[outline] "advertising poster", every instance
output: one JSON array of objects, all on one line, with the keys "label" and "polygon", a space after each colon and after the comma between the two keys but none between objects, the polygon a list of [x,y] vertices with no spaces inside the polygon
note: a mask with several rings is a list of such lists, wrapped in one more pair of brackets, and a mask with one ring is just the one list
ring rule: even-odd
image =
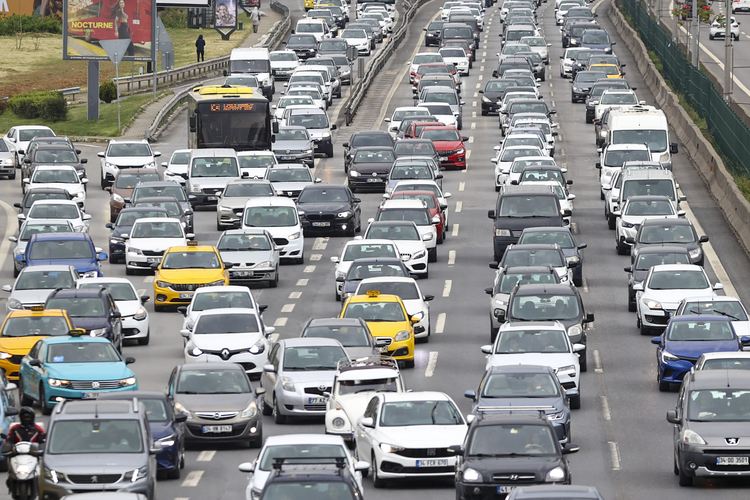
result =
[{"label": "advertising poster", "polygon": [[252,9],[256,7],[261,8],[261,0],[238,0],[240,8],[249,14],[252,10]]},{"label": "advertising poster", "polygon": [[216,0],[214,15],[214,24],[215,28],[224,30],[227,29],[236,29],[237,25],[237,4],[238,0]]}]

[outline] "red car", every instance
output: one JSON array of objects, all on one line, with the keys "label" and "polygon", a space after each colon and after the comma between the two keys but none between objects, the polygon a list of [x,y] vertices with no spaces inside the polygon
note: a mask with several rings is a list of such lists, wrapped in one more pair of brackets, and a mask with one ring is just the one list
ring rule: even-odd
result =
[{"label": "red car", "polygon": [[437,215],[440,217],[440,221],[436,226],[436,230],[438,234],[437,244],[442,244],[447,235],[446,214],[445,216],[444,208],[440,206],[434,193],[430,191],[400,191],[391,195],[389,199],[417,199],[425,202],[430,211],[430,217]]},{"label": "red car", "polygon": [[419,82],[424,75],[429,74],[438,74],[455,75],[457,71],[451,71],[445,63],[428,63],[419,65],[416,71],[412,73],[413,83],[413,92],[416,92]]},{"label": "red car", "polygon": [[451,168],[460,169],[466,169],[466,149],[463,141],[468,140],[466,137],[462,137],[455,127],[447,126],[432,126],[423,128],[419,138],[431,140],[441,159],[441,167],[445,169]]},{"label": "red car", "polygon": [[445,125],[444,123],[431,121],[429,122],[414,122],[408,125],[407,129],[404,133],[404,139],[417,138],[421,132],[424,127],[431,126],[441,126]]}]

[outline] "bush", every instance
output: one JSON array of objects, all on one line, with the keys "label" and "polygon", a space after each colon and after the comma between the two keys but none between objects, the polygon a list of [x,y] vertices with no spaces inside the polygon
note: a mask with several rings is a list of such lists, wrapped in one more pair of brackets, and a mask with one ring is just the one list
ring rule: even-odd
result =
[{"label": "bush", "polygon": [[188,18],[187,9],[181,8],[165,8],[163,12],[160,12],[160,17],[164,25],[168,29],[182,29],[187,28],[188,22]]},{"label": "bush", "polygon": [[106,81],[100,85],[99,90],[99,99],[109,104],[117,98],[117,89],[116,84],[110,81]]},{"label": "bush", "polygon": [[61,20],[51,16],[44,17],[37,15],[30,16],[26,15],[21,16],[14,14],[8,15],[0,16],[0,36],[12,36],[23,28],[23,33],[43,33],[62,34],[62,22]]},{"label": "bush", "polygon": [[13,113],[19,117],[29,119],[41,118],[46,120],[55,121],[65,120],[67,116],[67,104],[65,99],[61,92],[53,91],[42,91],[15,95],[8,100],[7,106]]},{"label": "bush", "polygon": [[5,111],[7,107],[7,102],[5,101],[0,101],[0,115],[2,115]]}]

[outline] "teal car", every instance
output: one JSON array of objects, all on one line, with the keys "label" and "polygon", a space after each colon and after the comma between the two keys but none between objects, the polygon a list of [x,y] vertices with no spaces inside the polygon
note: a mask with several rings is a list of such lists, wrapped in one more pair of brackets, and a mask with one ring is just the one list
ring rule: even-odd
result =
[{"label": "teal car", "polygon": [[49,415],[56,404],[66,399],[95,399],[103,392],[133,391],[138,389],[137,377],[127,366],[136,360],[131,357],[123,358],[107,338],[84,336],[83,330],[72,330],[70,336],[44,338],[38,341],[21,361],[19,393],[22,405],[31,405],[35,400],[40,403],[43,413]]}]

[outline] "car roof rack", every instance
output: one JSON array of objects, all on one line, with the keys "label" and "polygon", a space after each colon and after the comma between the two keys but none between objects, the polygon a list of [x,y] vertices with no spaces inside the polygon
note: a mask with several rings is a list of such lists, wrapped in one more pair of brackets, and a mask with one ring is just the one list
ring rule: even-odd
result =
[{"label": "car roof rack", "polygon": [[383,368],[388,368],[398,370],[398,361],[391,357],[385,357],[371,356],[373,357],[360,358],[349,361],[340,362],[338,366],[338,371],[343,372],[357,369],[378,367]]},{"label": "car roof rack", "polygon": [[286,468],[293,468],[299,470],[300,468],[313,471],[327,470],[331,471],[331,465],[335,466],[335,470],[340,471],[346,467],[346,457],[314,457],[274,457],[272,466],[274,470],[282,471]]},{"label": "car roof rack", "polygon": [[514,407],[508,406],[502,407],[480,406],[477,409],[477,420],[482,420],[488,417],[497,416],[522,415],[531,416],[535,415],[539,418],[547,420],[547,410],[555,410],[556,408],[552,406],[520,406]]}]

